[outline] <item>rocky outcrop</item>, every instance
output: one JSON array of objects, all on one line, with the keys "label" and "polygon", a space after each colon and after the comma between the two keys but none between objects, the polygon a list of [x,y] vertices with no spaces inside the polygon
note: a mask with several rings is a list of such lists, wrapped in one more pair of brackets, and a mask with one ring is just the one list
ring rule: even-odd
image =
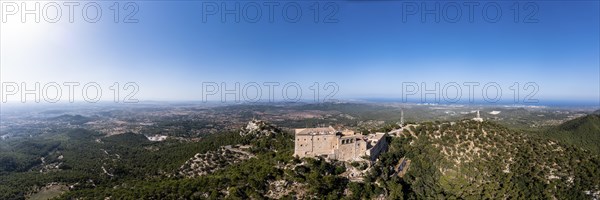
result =
[{"label": "rocky outcrop", "polygon": [[194,177],[201,176],[212,173],[225,167],[254,157],[254,155],[250,153],[245,151],[246,147],[233,146],[224,146],[215,151],[211,151],[204,153],[198,153],[192,158],[187,161],[181,166],[179,171],[179,175],[186,177]]},{"label": "rocky outcrop", "polygon": [[249,135],[261,137],[264,136],[269,136],[281,133],[281,130],[273,125],[261,120],[251,120],[253,121],[249,121],[247,125],[240,131],[240,135],[243,136],[247,136]]}]

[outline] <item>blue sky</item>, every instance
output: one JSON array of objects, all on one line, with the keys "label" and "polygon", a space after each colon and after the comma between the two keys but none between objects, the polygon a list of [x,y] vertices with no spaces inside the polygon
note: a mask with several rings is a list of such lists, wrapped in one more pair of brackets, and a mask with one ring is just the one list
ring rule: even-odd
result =
[{"label": "blue sky", "polygon": [[[75,15],[75,23],[68,23],[65,13],[58,23],[22,23],[14,15],[1,25],[1,82],[63,82],[72,81],[101,83],[105,95],[112,82],[137,82],[140,90],[136,97],[141,100],[202,100],[202,82],[224,82],[233,87],[234,83],[264,82],[297,83],[303,88],[304,98],[310,98],[308,87],[318,81],[321,87],[328,82],[334,82],[340,87],[335,97],[339,99],[370,98],[402,98],[402,82],[424,83],[432,89],[437,81],[443,86],[448,83],[480,82],[477,93],[485,83],[495,82],[502,87],[502,100],[512,100],[513,92],[508,88],[518,81],[521,88],[525,83],[534,82],[540,87],[535,96],[540,102],[557,100],[590,102],[600,104],[599,1],[540,1],[531,5],[520,1],[518,22],[514,21],[515,2],[503,1],[484,1],[474,8],[473,23],[468,18],[468,8],[458,1],[462,16],[455,22],[444,21],[444,16],[453,17],[455,8],[446,1],[428,1],[415,3],[410,1],[334,1],[330,4],[320,0],[318,24],[314,22],[313,1],[285,1],[275,8],[274,22],[269,22],[266,6],[261,7],[262,17],[257,23],[246,22],[243,14],[239,23],[235,23],[235,15],[226,15],[226,22],[221,21],[221,9],[203,21],[204,6],[223,3],[231,9],[238,2],[241,9],[252,3],[262,4],[266,1],[143,1],[135,2],[140,10],[134,17],[139,23],[114,23],[110,7],[114,2],[100,2],[103,14],[98,23],[86,23],[80,15]],[[302,16],[297,23],[288,22],[281,14],[283,5],[294,2],[301,6]],[[502,14],[495,24],[485,20],[483,8],[490,2],[499,4]],[[434,7],[436,3],[449,9],[447,14],[436,12],[441,20],[437,24],[433,15],[426,15],[425,23],[421,21],[422,6]],[[333,16],[334,23],[322,23],[334,7],[339,8]],[[404,16],[408,6],[418,6],[416,14]],[[524,19],[533,12],[534,7],[538,8],[531,18],[538,23],[523,23]],[[487,16],[495,17],[494,7],[488,7]],[[121,10],[121,19],[131,10]],[[529,92],[521,89],[520,99]],[[251,6],[248,16],[255,16]],[[288,15],[295,16],[292,8]],[[221,96],[212,96],[213,101]],[[468,88],[462,88],[464,94]]]}]

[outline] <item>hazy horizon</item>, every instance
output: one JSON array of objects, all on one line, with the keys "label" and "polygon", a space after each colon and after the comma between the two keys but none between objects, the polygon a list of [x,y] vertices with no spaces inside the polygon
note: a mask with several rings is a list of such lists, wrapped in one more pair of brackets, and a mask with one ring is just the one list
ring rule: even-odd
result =
[{"label": "hazy horizon", "polygon": [[[502,89],[500,102],[510,102],[519,91],[517,103],[527,104],[525,97],[533,93],[531,100],[542,102],[558,101],[595,102],[600,106],[600,58],[599,1],[483,2],[478,2],[470,16],[468,2],[410,2],[378,1],[374,2],[346,1],[320,2],[318,16],[313,12],[314,6],[311,2],[281,2],[273,8],[278,13],[285,7],[291,11],[298,6],[302,13],[297,21],[291,20],[295,13],[269,15],[266,2],[227,1],[218,3],[207,1],[146,1],[130,4],[120,3],[122,8],[116,22],[111,2],[95,2],[104,13],[94,23],[89,22],[95,14],[81,15],[88,3],[80,3],[70,21],[66,6],[58,4],[62,9],[62,17],[55,23],[50,23],[54,14],[42,13],[39,24],[35,22],[35,16],[9,12],[11,6],[23,7],[19,2],[3,2],[5,11],[0,26],[0,79],[3,84],[16,84],[22,90],[21,83],[25,82],[30,90],[37,81],[41,89],[51,82],[62,86],[62,102],[68,101],[66,83],[78,82],[76,93],[87,83],[97,83],[102,89],[101,101],[112,101],[114,91],[110,89],[116,81],[121,89],[120,102],[135,87],[123,88],[128,83],[138,84],[134,100],[157,100],[164,101],[183,100],[204,101],[203,83],[227,84],[225,89],[231,89],[239,82],[242,92],[245,85],[255,83],[262,87],[261,100],[269,100],[265,84],[278,82],[274,99],[283,98],[280,90],[288,83],[297,83],[302,89],[302,99],[314,99],[314,83],[318,83],[320,101],[333,92],[334,87],[326,88],[326,83],[334,83],[338,86],[332,99],[403,98],[405,90],[403,83],[427,84],[424,89],[430,90],[440,83],[439,94],[449,84],[455,83],[462,87],[460,102],[469,104],[466,83],[478,82],[475,99],[483,99],[482,88],[485,84],[495,83]],[[229,13],[214,5],[234,9],[237,3],[240,7],[238,12]],[[20,94],[8,95],[7,102],[20,102]],[[220,101],[220,94],[216,93],[205,100]],[[435,8],[436,3],[440,6],[438,12],[430,13],[427,9]],[[450,87],[448,96],[455,97],[455,88]],[[9,88],[2,87],[3,99]],[[51,3],[42,1],[40,9]],[[494,9],[502,11],[497,19]],[[420,98],[419,92],[408,98]],[[81,95],[75,94],[75,100],[82,100]],[[26,2],[25,6],[34,6],[33,2]],[[255,5],[259,5],[259,15],[255,11]],[[255,23],[253,16],[261,16]],[[496,93],[493,87],[489,95]]]}]

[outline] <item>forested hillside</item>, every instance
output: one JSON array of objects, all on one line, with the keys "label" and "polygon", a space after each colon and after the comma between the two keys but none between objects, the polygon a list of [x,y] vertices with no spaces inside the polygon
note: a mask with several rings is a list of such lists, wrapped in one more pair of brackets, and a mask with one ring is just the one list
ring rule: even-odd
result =
[{"label": "forested hillside", "polygon": [[80,189],[110,187],[117,185],[127,180],[154,178],[166,178],[178,169],[180,165],[196,153],[201,153],[216,149],[224,145],[241,143],[241,137],[235,137],[239,133],[226,133],[210,136],[199,142],[189,142],[174,140],[169,140],[162,142],[152,142],[142,135],[129,133],[107,137],[101,134],[82,129],[74,129],[66,130],[62,133],[53,135],[45,135],[35,139],[22,139],[2,142],[0,146],[0,199],[24,199],[41,188],[52,183],[68,186],[75,191]]},{"label": "forested hillside", "polygon": [[415,197],[428,198],[490,198],[494,199],[503,198],[554,199],[581,199],[592,198],[586,193],[592,193],[600,191],[600,160],[598,155],[571,145],[563,144],[558,141],[534,137],[501,126],[490,122],[477,122],[469,120],[455,123],[427,123],[409,128],[404,134],[409,141],[410,145],[403,145],[404,151],[409,158],[413,161],[405,180],[413,193]]},{"label": "forested hillside", "polygon": [[591,151],[597,154],[600,154],[600,114],[591,114],[586,116],[571,120],[564,123],[558,126],[552,127],[545,130],[537,134],[547,137],[555,139],[559,141],[577,146]]},{"label": "forested hillside", "polygon": [[[224,198],[235,199],[291,198],[310,199],[368,199],[381,197],[391,199],[444,199],[448,198],[469,199],[554,199],[589,199],[600,196],[600,159],[598,154],[568,143],[513,130],[494,123],[464,120],[457,122],[427,122],[406,126],[399,136],[391,136],[386,139],[390,142],[389,150],[368,168],[362,181],[350,180],[347,175],[354,167],[362,169],[368,167],[358,163],[330,162],[323,159],[293,158],[293,135],[265,122],[255,123],[261,125],[244,127],[241,132],[217,134],[194,141],[167,140],[162,142],[153,142],[138,134],[125,134],[107,137],[81,129],[70,130],[63,133],[36,140],[13,141],[3,145],[0,191],[1,199],[22,199],[33,195],[49,182],[72,187],[58,198],[64,199],[108,197],[115,199],[210,199]],[[200,167],[210,167],[209,173],[200,173],[194,176],[180,175],[182,167],[188,166],[189,158],[212,161]],[[412,161],[405,176],[401,178],[396,175],[393,168],[403,156]],[[579,120],[563,124],[565,131],[589,126],[587,120]],[[232,151],[247,157],[241,158],[226,153]],[[226,145],[234,146],[222,149]]]},{"label": "forested hillside", "polygon": [[[600,181],[600,164],[598,156],[570,145],[551,140],[532,137],[524,133],[516,132],[490,122],[476,122],[467,120],[455,123],[425,123],[408,127],[401,137],[390,137],[390,150],[382,155],[362,182],[352,182],[340,175],[350,166],[338,162],[330,163],[317,159],[295,159],[291,157],[292,144],[290,136],[285,134],[252,140],[257,157],[202,177],[187,179],[154,179],[147,181],[136,180],[119,187],[102,189],[94,188],[81,190],[70,193],[64,197],[99,196],[146,198],[260,198],[264,197],[275,198],[291,197],[310,198],[342,198],[355,199],[380,197],[414,199],[449,198],[492,198],[565,199],[589,199],[593,193],[599,191]],[[392,168],[404,155],[413,161],[404,179],[395,176]]]}]

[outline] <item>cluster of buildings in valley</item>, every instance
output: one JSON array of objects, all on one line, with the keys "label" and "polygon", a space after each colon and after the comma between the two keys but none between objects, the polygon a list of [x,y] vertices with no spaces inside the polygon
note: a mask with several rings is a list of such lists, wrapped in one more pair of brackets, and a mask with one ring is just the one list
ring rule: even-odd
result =
[{"label": "cluster of buildings in valley", "polygon": [[376,133],[367,135],[357,134],[351,130],[337,130],[330,126],[329,127],[317,128],[311,128],[295,129],[295,143],[294,156],[303,157],[316,157],[318,156],[336,160],[347,161],[360,160],[362,159],[375,160],[380,153],[387,150],[388,144],[385,138],[386,133]]}]

